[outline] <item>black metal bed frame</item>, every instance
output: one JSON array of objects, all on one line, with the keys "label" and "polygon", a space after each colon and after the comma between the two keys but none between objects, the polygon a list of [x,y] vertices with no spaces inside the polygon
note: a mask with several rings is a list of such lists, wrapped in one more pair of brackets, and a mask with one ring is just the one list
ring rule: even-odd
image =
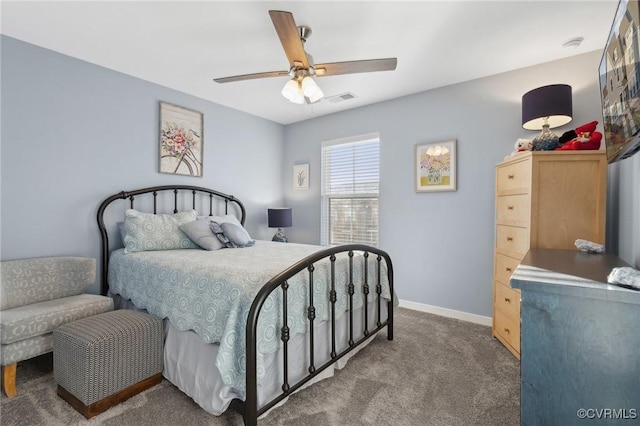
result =
[{"label": "black metal bed frame", "polygon": [[[350,244],[324,249],[306,257],[269,280],[256,295],[248,314],[246,329],[246,391],[245,402],[235,398],[229,406],[241,414],[246,425],[256,425],[258,417],[266,412],[382,329],[387,327],[387,340],[393,340],[393,300],[387,301],[387,320],[381,319],[382,296],[381,274],[383,259],[386,265],[390,291],[393,296],[393,267],[389,255],[384,251],[370,246],[359,244]],[[261,309],[270,294],[278,289],[282,289],[282,317],[284,322],[280,330],[280,335],[283,345],[283,377],[282,393],[258,409],[257,356],[257,325]],[[289,384],[288,371],[288,342],[290,337],[287,319],[287,304],[288,280],[297,274],[306,271],[309,275],[309,303],[306,309],[306,315],[309,322],[309,338],[310,362],[307,370],[309,374],[293,384]],[[173,213],[179,212],[179,191],[189,191],[192,195],[192,208],[196,210],[196,200],[200,197],[209,197],[209,215],[213,215],[214,198],[224,200],[226,215],[230,203],[235,203],[241,211],[240,222],[244,225],[246,214],[245,206],[235,197],[207,188],[184,185],[166,185],[121,192],[106,198],[98,207],[97,220],[101,238],[101,293],[106,296],[108,289],[109,240],[104,221],[105,210],[114,200],[129,198],[131,208],[134,208],[134,200],[138,195],[153,194],[153,214],[157,213],[157,194],[168,190],[174,193]],[[330,321],[331,325],[331,348],[330,359],[320,366],[315,366],[314,355],[315,339],[314,332],[315,308],[314,304],[313,277],[316,263],[328,258],[330,263],[331,275],[329,298],[331,305]],[[336,317],[335,304],[337,300],[335,269],[336,254],[347,253],[349,265],[349,275],[347,288],[349,337],[348,346],[340,352],[336,352]],[[358,340],[354,340],[354,320],[353,297],[356,291],[356,286],[353,282],[353,260],[354,252],[363,252],[364,274],[361,290],[366,302],[372,289],[377,294],[376,325],[373,330],[368,330],[369,322],[369,310],[368,303],[363,303],[364,317],[362,335]],[[374,285],[369,283],[368,270],[369,258],[371,254],[376,255],[373,261],[377,262],[377,281]]]}]

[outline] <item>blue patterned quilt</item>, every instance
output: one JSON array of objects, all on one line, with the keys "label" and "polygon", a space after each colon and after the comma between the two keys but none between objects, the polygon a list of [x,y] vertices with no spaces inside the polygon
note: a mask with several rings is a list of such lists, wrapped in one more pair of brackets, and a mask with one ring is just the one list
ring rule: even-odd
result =
[{"label": "blue patterned quilt", "polygon": [[[193,330],[207,343],[220,343],[216,364],[226,384],[244,392],[245,388],[245,334],[248,312],[256,294],[268,280],[303,258],[325,247],[265,241],[257,241],[253,247],[212,251],[193,249],[142,252],[125,254],[122,249],[114,251],[110,257],[109,282],[111,292],[131,300],[139,307],[160,318],[168,318],[180,331]],[[258,326],[258,382],[265,374],[261,361],[262,355],[275,352],[281,343],[279,330],[282,324],[281,291],[277,290],[269,296],[260,314]],[[306,310],[308,303],[308,273],[306,269],[289,280],[288,303],[288,323],[291,335],[305,332],[308,325]],[[325,259],[314,266],[314,302],[317,320],[329,320],[330,262]],[[346,289],[348,282],[348,257],[341,254],[336,257],[336,289],[337,293],[336,316],[340,317],[348,308]],[[362,256],[354,255],[354,273],[353,282],[356,286],[354,309],[361,308],[363,300],[362,287],[364,271]],[[376,295],[374,289],[377,282],[377,256],[371,255],[368,262],[369,268],[370,302]],[[390,294],[384,260],[382,266],[383,297],[389,301]]]}]

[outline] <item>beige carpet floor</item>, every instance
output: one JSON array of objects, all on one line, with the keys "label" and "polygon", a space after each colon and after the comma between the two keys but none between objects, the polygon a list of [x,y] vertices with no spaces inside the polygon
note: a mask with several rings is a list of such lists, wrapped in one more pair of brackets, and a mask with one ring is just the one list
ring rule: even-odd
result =
[{"label": "beige carpet floor", "polygon": [[[348,365],[334,376],[294,395],[284,404],[259,421],[260,425],[299,425],[312,426],[337,425],[520,425],[520,375],[519,362],[493,338],[489,327],[400,308],[396,312],[394,341],[387,341],[385,332],[349,361]],[[52,356],[46,355],[18,364],[17,380],[18,396],[11,399],[0,397],[0,422],[1,426],[76,425],[126,426],[153,425],[242,425],[241,416],[230,411],[218,417],[208,414],[167,380],[88,421],[57,396],[52,371]]]}]

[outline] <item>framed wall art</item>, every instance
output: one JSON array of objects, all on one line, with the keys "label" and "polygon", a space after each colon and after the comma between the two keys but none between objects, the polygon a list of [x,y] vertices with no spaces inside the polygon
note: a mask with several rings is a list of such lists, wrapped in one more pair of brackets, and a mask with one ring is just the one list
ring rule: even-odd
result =
[{"label": "framed wall art", "polygon": [[419,192],[442,191],[456,191],[456,139],[436,143],[418,144],[415,148],[415,190]]},{"label": "framed wall art", "polygon": [[293,165],[293,190],[309,189],[309,164],[303,164],[299,165]]},{"label": "framed wall art", "polygon": [[160,101],[160,141],[159,168],[161,173],[166,173],[202,177],[203,173],[203,114],[199,112]]}]

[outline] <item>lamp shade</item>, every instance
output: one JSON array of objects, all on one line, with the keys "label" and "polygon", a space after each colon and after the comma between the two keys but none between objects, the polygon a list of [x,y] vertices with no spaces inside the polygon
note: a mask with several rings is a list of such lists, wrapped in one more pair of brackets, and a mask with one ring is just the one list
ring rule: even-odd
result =
[{"label": "lamp shade", "polygon": [[522,125],[524,129],[531,130],[538,130],[543,129],[543,125],[547,119],[550,128],[558,127],[569,123],[572,119],[572,97],[571,86],[563,84],[555,84],[537,88],[525,93],[522,98]]},{"label": "lamp shade", "polygon": [[284,228],[292,226],[292,208],[269,208],[268,211],[268,227],[273,228]]},{"label": "lamp shade", "polygon": [[302,79],[301,86],[304,96],[308,98],[310,103],[313,103],[318,101],[324,97],[324,95],[322,91],[315,81],[311,77],[307,76]]},{"label": "lamp shade", "polygon": [[287,99],[291,101],[291,100],[295,98],[299,90],[299,86],[297,81],[293,79],[287,81],[282,90],[282,95]]},{"label": "lamp shade", "polygon": [[286,83],[281,92],[284,97],[291,102],[297,104],[304,104],[305,100],[305,95],[301,86],[299,82],[295,79],[291,79]]}]

